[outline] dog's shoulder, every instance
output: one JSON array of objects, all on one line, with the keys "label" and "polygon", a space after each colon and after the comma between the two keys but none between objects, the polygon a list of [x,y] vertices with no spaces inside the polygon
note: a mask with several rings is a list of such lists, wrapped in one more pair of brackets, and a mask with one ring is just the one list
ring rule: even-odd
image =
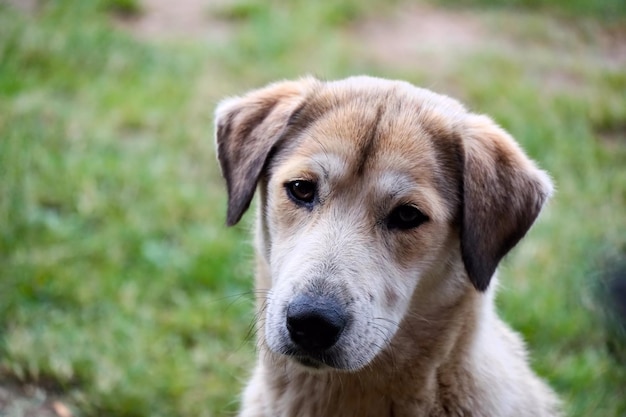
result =
[{"label": "dog's shoulder", "polygon": [[[490,416],[551,417],[559,416],[560,402],[553,392],[540,378],[536,376],[528,365],[528,356],[526,347],[521,336],[504,323],[495,312],[495,308],[492,302],[486,303],[467,356],[453,375],[446,375],[443,380],[455,378],[457,383],[453,385],[440,385],[443,401],[438,404],[443,410],[448,410],[448,414],[436,414],[432,417],[453,415]],[[449,413],[451,405],[459,408],[457,413]],[[446,397],[452,401],[445,401]]]}]

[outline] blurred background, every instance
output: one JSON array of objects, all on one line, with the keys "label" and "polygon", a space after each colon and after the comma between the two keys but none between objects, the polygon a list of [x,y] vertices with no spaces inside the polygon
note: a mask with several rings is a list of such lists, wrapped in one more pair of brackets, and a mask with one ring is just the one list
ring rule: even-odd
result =
[{"label": "blurred background", "polygon": [[337,1],[283,0],[0,0],[0,416],[68,417],[75,416],[227,416],[236,413],[239,393],[254,362],[252,271],[249,215],[235,228],[224,227],[226,200],[214,153],[212,113],[218,100],[276,80],[309,74],[331,79],[362,73],[405,80],[459,98],[475,112],[487,113],[513,134],[533,158],[554,177],[558,191],[525,241],[506,259],[500,270],[499,312],[528,340],[533,366],[564,398],[569,416],[626,416],[626,362],[624,330],[626,311],[626,5],[623,0],[341,0]]}]

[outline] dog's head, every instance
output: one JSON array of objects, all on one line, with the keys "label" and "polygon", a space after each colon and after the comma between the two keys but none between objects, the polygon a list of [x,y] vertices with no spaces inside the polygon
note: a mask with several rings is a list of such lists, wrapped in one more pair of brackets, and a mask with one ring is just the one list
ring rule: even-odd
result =
[{"label": "dog's head", "polygon": [[248,207],[259,184],[260,252],[269,269],[271,280],[265,319],[265,342],[272,351],[291,356],[307,366],[355,370],[363,367],[387,346],[416,297],[441,306],[453,302],[462,292],[486,290],[500,260],[526,234],[552,190],[549,178],[528,159],[512,138],[487,117],[469,113],[456,101],[409,84],[366,77],[354,77],[342,81],[323,82],[309,77],[295,82],[281,82],[220,103],[216,113],[218,156],[228,188],[228,225],[236,224]]}]

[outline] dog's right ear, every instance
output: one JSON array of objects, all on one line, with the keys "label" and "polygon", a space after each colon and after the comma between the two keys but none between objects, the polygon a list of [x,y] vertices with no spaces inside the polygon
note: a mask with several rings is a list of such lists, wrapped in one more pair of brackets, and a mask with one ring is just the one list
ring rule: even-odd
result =
[{"label": "dog's right ear", "polygon": [[227,225],[232,226],[238,222],[251,203],[257,183],[270,152],[277,143],[288,122],[290,116],[302,101],[308,88],[315,80],[310,77],[297,81],[287,81],[275,83],[261,89],[252,91],[241,97],[230,98],[221,102],[216,109],[215,116],[217,155],[227,187],[228,197]]}]

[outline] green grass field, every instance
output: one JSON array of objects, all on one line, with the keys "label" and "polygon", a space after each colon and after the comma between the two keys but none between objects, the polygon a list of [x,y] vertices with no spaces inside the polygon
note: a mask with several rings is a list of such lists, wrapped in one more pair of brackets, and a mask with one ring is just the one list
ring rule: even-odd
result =
[{"label": "green grass field", "polygon": [[500,312],[528,340],[534,368],[548,379],[565,400],[569,416],[626,416],[626,367],[607,352],[605,326],[600,313],[603,303],[593,296],[603,260],[610,256],[626,256],[626,23],[626,4],[619,1],[463,1],[463,9],[450,9],[446,0],[433,7],[437,15],[469,20],[476,36],[471,46],[416,50],[390,60],[373,49],[376,41],[365,36],[373,25],[394,22],[407,3],[378,0],[229,2],[202,11],[227,27],[224,38],[166,37],[150,40],[118,28],[116,12],[143,13],[140,5],[132,0],[45,1],[33,11],[22,12],[0,0],[0,385],[16,381],[41,385],[71,405],[75,416],[218,416],[235,414],[239,392],[254,361],[252,284],[249,215],[240,227],[225,229],[225,194],[213,151],[212,111],[219,99],[271,81],[310,73],[329,79],[360,73],[404,79],[463,99],[473,111],[488,113],[512,133],[555,180],[558,191],[534,229],[501,267]]}]

